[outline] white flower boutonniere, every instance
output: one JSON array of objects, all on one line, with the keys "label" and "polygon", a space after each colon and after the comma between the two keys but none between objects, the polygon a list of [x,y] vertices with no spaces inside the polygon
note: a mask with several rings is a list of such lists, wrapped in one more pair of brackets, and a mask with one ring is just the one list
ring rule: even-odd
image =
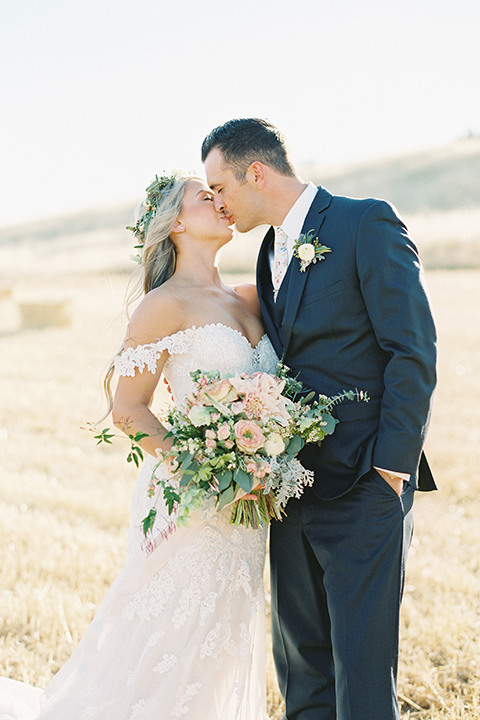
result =
[{"label": "white flower boutonniere", "polygon": [[324,259],[324,253],[331,252],[331,249],[321,244],[317,237],[314,237],[314,230],[312,229],[305,234],[301,234],[294,244],[293,254],[300,260],[300,269],[303,273],[310,264]]}]

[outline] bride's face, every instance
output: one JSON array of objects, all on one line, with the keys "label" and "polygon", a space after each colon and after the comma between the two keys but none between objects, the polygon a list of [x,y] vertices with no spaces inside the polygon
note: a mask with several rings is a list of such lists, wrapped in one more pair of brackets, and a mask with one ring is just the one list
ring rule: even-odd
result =
[{"label": "bride's face", "polygon": [[223,245],[232,239],[234,231],[231,225],[231,219],[222,213],[218,213],[214,208],[213,193],[205,182],[192,178],[187,184],[180,214],[177,223],[183,227],[186,234],[197,240],[216,241]]}]

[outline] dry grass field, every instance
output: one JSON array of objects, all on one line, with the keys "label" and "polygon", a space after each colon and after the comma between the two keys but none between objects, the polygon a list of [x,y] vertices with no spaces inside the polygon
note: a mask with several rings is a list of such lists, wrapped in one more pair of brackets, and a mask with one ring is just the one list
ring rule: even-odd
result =
[{"label": "dry grass field", "polygon": [[[11,280],[12,294],[0,293],[0,673],[44,687],[71,653],[121,565],[125,547],[129,500],[136,473],[125,461],[126,444],[119,440],[113,447],[97,447],[91,435],[79,428],[87,421],[99,418],[103,408],[100,387],[101,371],[121,340],[125,320],[119,315],[126,283],[126,275],[87,274]],[[439,384],[427,450],[441,492],[418,496],[416,504],[416,530],[409,561],[401,630],[400,699],[404,718],[427,720],[474,720],[480,715],[480,468],[480,270],[434,271],[427,274],[440,334]],[[18,311],[18,301],[67,298],[71,324],[41,329],[22,327]],[[281,718],[281,707],[271,671],[268,683],[271,720]]]}]

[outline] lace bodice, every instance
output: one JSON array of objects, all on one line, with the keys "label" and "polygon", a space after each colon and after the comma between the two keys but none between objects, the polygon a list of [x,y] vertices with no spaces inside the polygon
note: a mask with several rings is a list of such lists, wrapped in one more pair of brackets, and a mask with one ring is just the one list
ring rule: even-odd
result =
[{"label": "lace bodice", "polygon": [[231,376],[241,372],[252,373],[256,371],[274,372],[278,361],[276,354],[267,336],[263,336],[256,347],[252,346],[244,335],[237,330],[221,323],[213,323],[181,330],[154,343],[126,349],[115,361],[116,370],[120,375],[134,377],[136,370],[155,372],[158,360],[166,349],[170,355],[164,367],[163,373],[169,384],[176,403],[181,403],[188,392],[194,389],[190,373],[198,369],[207,371],[215,369],[221,373],[222,377]]}]

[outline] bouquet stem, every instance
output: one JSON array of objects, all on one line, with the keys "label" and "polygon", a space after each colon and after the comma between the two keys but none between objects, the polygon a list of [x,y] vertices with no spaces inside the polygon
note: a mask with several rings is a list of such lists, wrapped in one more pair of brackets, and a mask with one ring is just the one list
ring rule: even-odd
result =
[{"label": "bouquet stem", "polygon": [[278,504],[273,493],[264,494],[262,490],[255,490],[250,493],[257,496],[258,500],[239,500],[234,503],[230,520],[231,524],[248,526],[255,529],[269,523],[270,519],[282,520],[282,516],[286,514],[282,507]]}]

